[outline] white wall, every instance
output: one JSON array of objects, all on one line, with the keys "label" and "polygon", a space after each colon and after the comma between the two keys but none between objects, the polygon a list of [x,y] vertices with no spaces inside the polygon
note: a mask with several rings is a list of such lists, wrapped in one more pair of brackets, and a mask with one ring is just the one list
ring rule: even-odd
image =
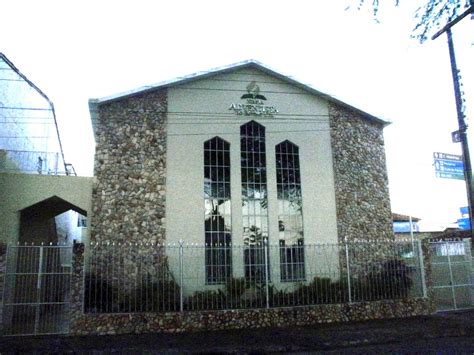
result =
[{"label": "white wall", "polygon": [[77,211],[69,210],[55,217],[56,227],[58,237],[58,241],[62,243],[71,244],[75,241],[78,242],[82,242],[82,238],[84,227],[78,226],[78,219],[80,218],[80,214]]},{"label": "white wall", "polygon": [[[278,245],[278,212],[275,169],[275,145],[287,139],[299,146],[301,171],[304,230],[305,244],[337,242],[336,212],[332,158],[327,102],[285,82],[253,69],[240,69],[239,71],[189,83],[169,89],[168,107],[167,176],[167,194],[166,217],[167,241],[174,244],[181,240],[187,243],[204,244],[203,151],[203,142],[217,135],[230,143],[231,161],[232,243],[242,245],[242,228],[240,158],[240,126],[252,120],[262,124],[266,129],[267,175],[269,226],[269,243]],[[264,104],[277,107],[280,113],[271,118],[261,118],[254,116],[239,116],[228,109],[232,103],[246,103],[240,97],[246,93],[246,86],[254,79],[260,87],[261,92],[267,99]],[[194,258],[196,265],[195,272],[204,278],[204,257]],[[273,267],[274,272],[278,275],[280,267]]]}]

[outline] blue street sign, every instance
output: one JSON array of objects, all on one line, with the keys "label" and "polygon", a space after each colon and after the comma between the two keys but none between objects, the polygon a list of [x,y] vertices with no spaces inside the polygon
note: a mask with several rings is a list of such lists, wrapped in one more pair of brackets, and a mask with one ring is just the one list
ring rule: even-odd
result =
[{"label": "blue street sign", "polygon": [[463,218],[464,217],[468,217],[469,215],[469,210],[467,206],[466,207],[462,207],[460,208],[460,212]]},{"label": "blue street sign", "polygon": [[453,179],[460,180],[464,180],[464,175],[462,174],[454,173],[450,173],[440,172],[436,171],[436,177],[440,178]]},{"label": "blue street sign", "polygon": [[460,230],[470,230],[470,222],[469,218],[461,218],[463,219],[458,219],[458,226]]},{"label": "blue street sign", "polygon": [[455,173],[464,174],[464,165],[462,161],[446,160],[435,159],[435,170],[440,172]]},{"label": "blue street sign", "polygon": [[464,180],[464,166],[462,156],[452,154],[436,152],[434,154],[433,152],[435,170],[436,176],[439,178],[455,179],[460,180]]}]

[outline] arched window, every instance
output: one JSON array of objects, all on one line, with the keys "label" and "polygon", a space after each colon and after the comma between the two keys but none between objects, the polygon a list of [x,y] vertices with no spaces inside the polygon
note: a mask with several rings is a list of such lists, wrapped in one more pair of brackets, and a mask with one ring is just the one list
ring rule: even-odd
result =
[{"label": "arched window", "polygon": [[292,281],[305,279],[304,254],[303,222],[302,207],[301,184],[299,157],[299,147],[287,140],[275,146],[276,160],[277,196],[278,200],[278,219],[280,251],[280,272],[282,281]]},{"label": "arched window", "polygon": [[204,181],[205,233],[205,258],[206,280],[207,284],[216,284],[225,283],[227,279],[231,276],[231,206],[230,177],[230,144],[217,136],[204,143]]},{"label": "arched window", "polygon": [[265,280],[264,240],[268,239],[267,181],[265,137],[265,127],[254,121],[250,121],[240,127],[241,155],[242,199],[243,233],[245,277],[250,280],[260,282]]}]

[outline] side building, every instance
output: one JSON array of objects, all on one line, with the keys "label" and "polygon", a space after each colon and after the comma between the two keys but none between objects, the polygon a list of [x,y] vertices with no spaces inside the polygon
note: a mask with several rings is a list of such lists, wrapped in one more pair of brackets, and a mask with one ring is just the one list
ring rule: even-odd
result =
[{"label": "side building", "polygon": [[87,231],[82,221],[90,215],[92,183],[92,178],[77,177],[71,164],[65,162],[53,103],[48,96],[26,77],[4,54],[0,53],[0,232],[0,333],[10,335],[55,333],[67,331],[68,306],[72,264],[72,244],[86,238]]},{"label": "side building", "polygon": [[0,191],[2,198],[0,209],[0,243],[26,243],[31,244],[52,243],[71,244],[73,240],[80,241],[86,235],[86,231],[80,223],[86,217],[90,202],[90,194],[84,193],[87,189],[87,182],[81,185],[83,178],[76,177],[73,166],[65,162],[54,106],[49,97],[24,75],[4,54],[0,52]]}]

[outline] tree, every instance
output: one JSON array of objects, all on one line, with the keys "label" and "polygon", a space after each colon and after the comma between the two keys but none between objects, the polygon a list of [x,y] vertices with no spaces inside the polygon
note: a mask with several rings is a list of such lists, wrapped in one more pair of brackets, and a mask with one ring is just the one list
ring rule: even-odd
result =
[{"label": "tree", "polygon": [[[474,6],[474,0],[426,0],[425,4],[417,9],[415,15],[416,24],[413,30],[412,37],[417,39],[422,43],[428,39],[428,35],[435,30],[440,28],[459,15],[465,10],[471,6]],[[365,6],[371,6],[375,17],[377,17],[378,9],[379,11],[380,0],[374,0],[370,1],[364,0],[358,0],[359,4],[358,8]],[[392,0],[397,7],[400,4],[401,0]]]}]

